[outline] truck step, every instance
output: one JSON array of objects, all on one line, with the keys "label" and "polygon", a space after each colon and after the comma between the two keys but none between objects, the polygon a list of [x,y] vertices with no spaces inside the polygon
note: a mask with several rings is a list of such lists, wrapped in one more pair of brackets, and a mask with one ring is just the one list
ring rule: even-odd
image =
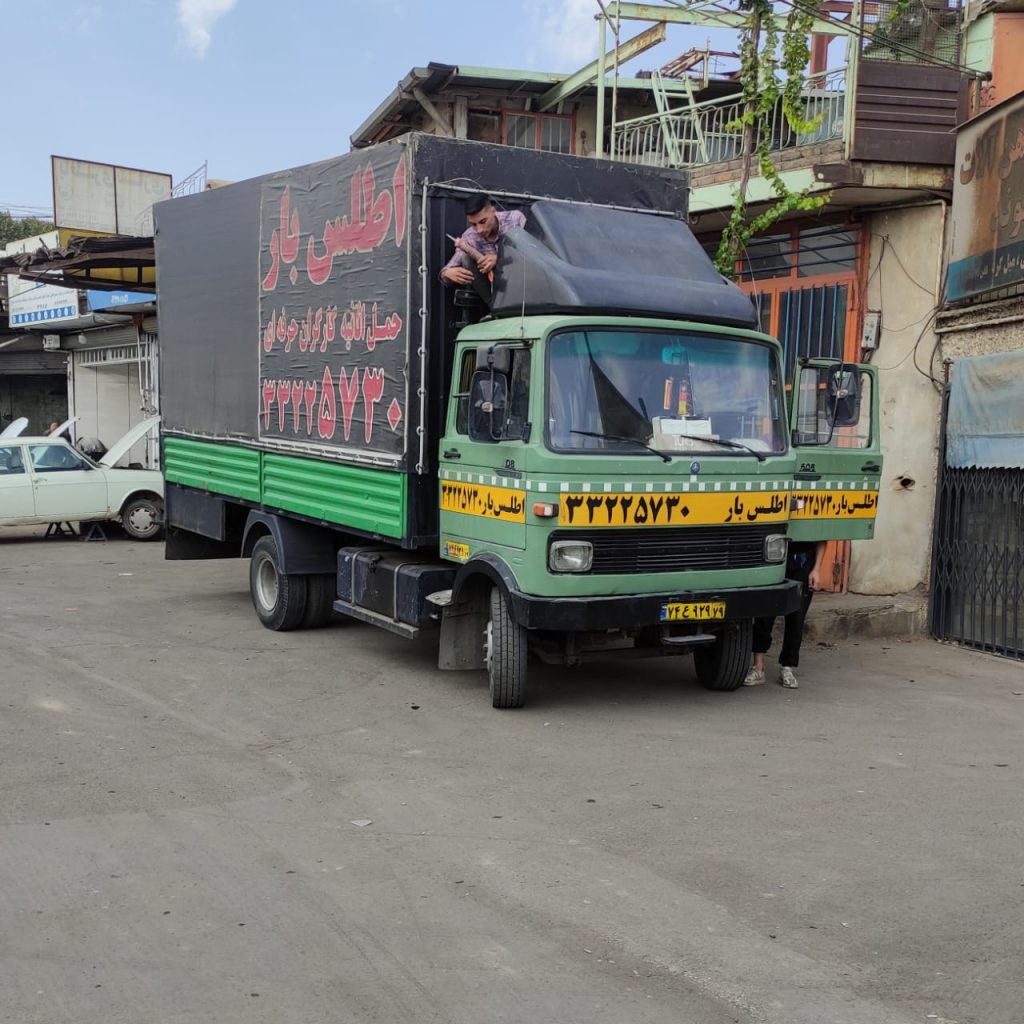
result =
[{"label": "truck step", "polygon": [[348,616],[371,624],[387,630],[409,639],[414,639],[421,633],[420,628],[388,617],[382,614],[350,603],[342,600],[334,600],[333,605],[334,610]]},{"label": "truck step", "polygon": [[714,634],[698,633],[682,636],[661,636],[660,641],[663,645],[672,646],[683,646],[696,645],[713,642],[718,638]]}]

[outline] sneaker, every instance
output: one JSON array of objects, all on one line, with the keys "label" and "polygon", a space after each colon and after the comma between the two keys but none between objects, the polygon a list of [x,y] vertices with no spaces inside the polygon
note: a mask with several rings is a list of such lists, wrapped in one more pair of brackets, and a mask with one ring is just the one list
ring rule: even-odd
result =
[{"label": "sneaker", "polygon": [[743,681],[742,685],[747,686],[753,686],[765,683],[765,672],[763,668],[755,667],[752,666]]},{"label": "sneaker", "polygon": [[781,666],[778,679],[779,685],[786,688],[798,688],[799,684],[797,679],[792,669],[788,666]]}]

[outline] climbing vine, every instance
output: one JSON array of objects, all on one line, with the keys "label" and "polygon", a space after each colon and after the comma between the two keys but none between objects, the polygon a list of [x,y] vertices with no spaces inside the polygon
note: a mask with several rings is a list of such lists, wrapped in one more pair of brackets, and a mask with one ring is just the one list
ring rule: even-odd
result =
[{"label": "climbing vine", "polygon": [[[793,191],[788,188],[771,157],[771,122],[774,111],[781,105],[785,123],[792,132],[809,133],[816,129],[823,115],[807,119],[803,103],[803,93],[810,54],[808,39],[814,18],[812,9],[793,4],[782,27],[770,0],[740,0],[740,8],[749,15],[748,27],[743,34],[740,52],[742,91],[742,114],[726,128],[742,135],[742,155],[741,174],[729,220],[723,232],[715,261],[720,272],[730,278],[735,277],[735,265],[749,240],[789,213],[796,211],[811,212],[818,210],[827,202],[828,194],[810,194],[809,190]],[[747,222],[747,188],[754,165],[774,191],[774,203]]]}]

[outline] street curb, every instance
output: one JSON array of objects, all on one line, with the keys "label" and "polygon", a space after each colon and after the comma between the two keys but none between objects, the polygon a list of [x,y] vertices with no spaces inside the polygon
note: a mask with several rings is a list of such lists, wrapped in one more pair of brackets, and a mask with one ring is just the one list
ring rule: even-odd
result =
[{"label": "street curb", "polygon": [[814,597],[805,624],[805,639],[819,641],[833,641],[853,638],[908,637],[924,635],[927,625],[927,600],[923,593],[911,592],[895,595],[818,594]]}]

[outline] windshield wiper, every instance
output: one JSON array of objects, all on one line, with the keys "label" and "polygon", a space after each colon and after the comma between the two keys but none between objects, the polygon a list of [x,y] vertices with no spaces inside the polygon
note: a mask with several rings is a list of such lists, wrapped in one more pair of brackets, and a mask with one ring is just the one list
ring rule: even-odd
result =
[{"label": "windshield wiper", "polygon": [[672,434],[676,437],[682,437],[696,441],[707,442],[711,444],[716,444],[731,448],[740,449],[753,455],[760,461],[765,461],[765,455],[762,453],[739,442],[706,436],[683,434]]},{"label": "windshield wiper", "polygon": [[571,429],[569,433],[584,436],[601,439],[627,442],[639,445],[648,451],[660,457],[664,462],[668,463],[672,461],[671,457],[665,453],[649,445],[645,442],[635,437]]}]

